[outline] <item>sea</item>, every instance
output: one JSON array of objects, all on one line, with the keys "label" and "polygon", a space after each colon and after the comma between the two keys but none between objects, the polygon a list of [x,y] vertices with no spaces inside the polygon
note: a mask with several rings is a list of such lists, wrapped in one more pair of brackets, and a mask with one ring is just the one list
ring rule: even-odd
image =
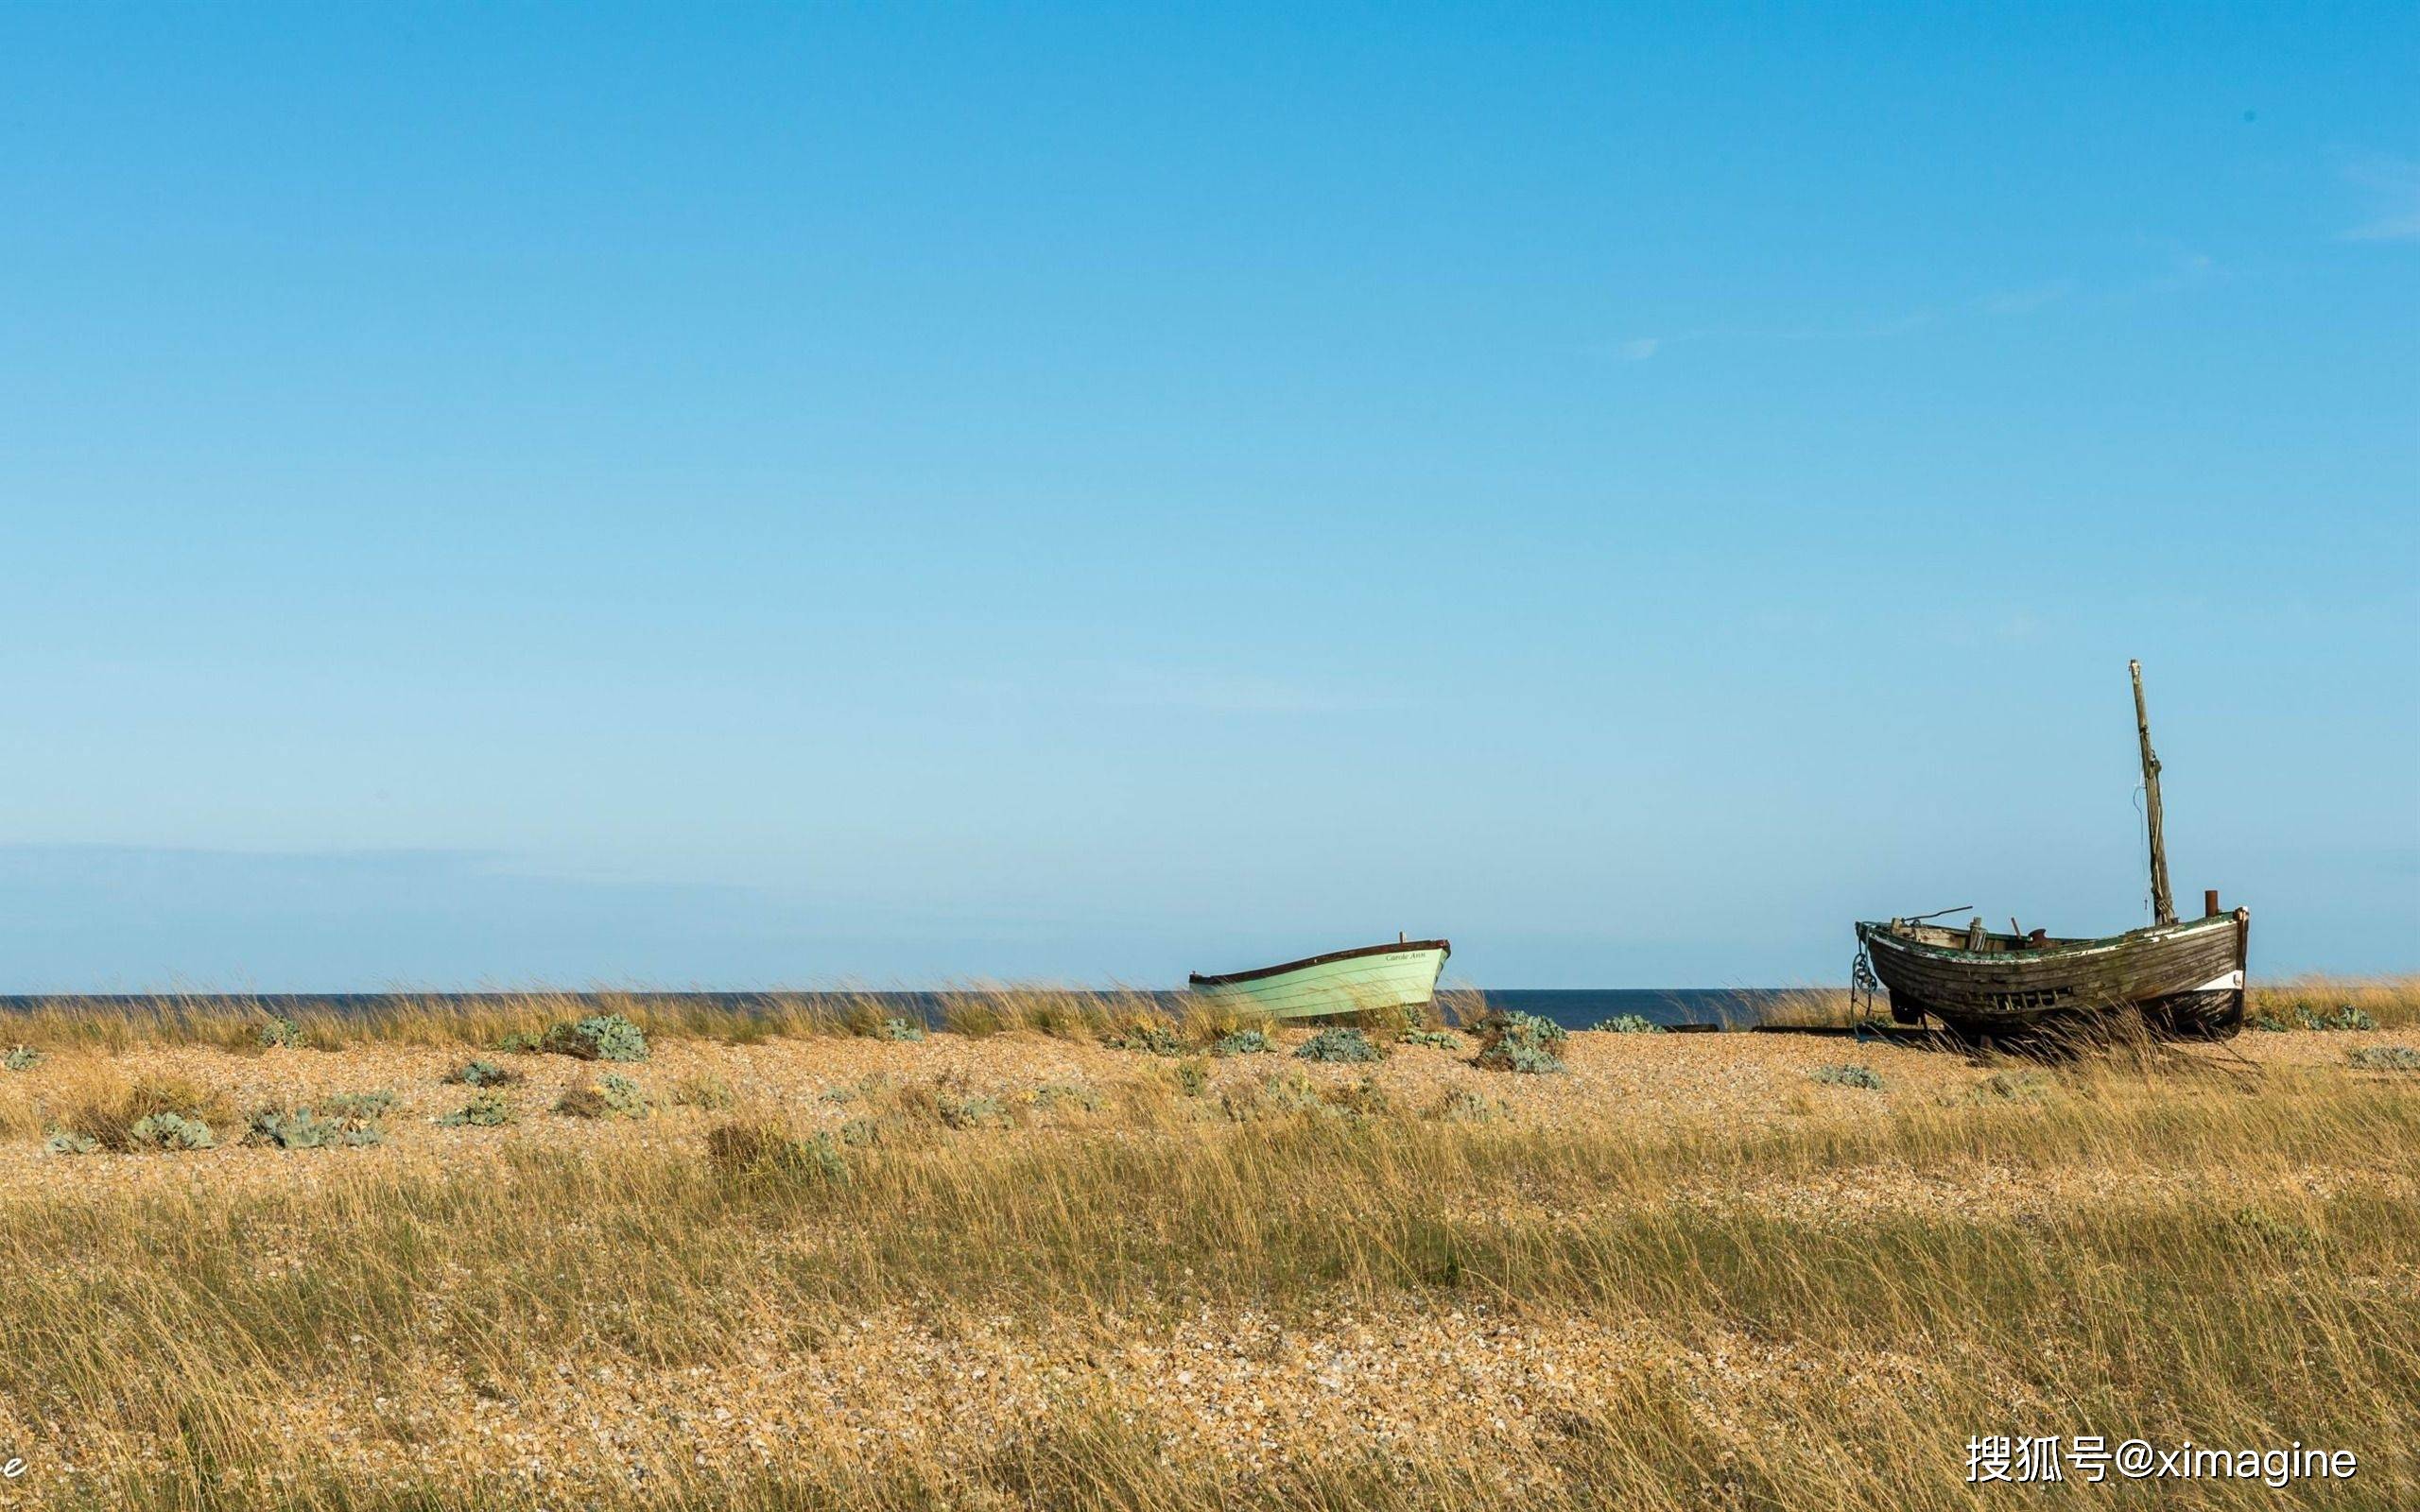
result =
[{"label": "sea", "polygon": [[[1784,988],[1478,988],[1489,1005],[1538,1014],[1568,1028],[1590,1028],[1616,1018],[1633,1014],[1661,1025],[1702,1024],[1741,1029],[1758,1022],[1764,1011],[1804,989]],[[529,994],[492,992],[411,992],[407,993],[344,993],[0,995],[0,1016],[12,1011],[158,1003],[170,998],[191,1008],[259,1009],[284,1014],[301,1009],[364,1013],[405,1001],[420,1005],[442,1004],[475,1007]],[[872,998],[896,1016],[937,1023],[951,994],[928,991],[813,992],[635,991],[544,994],[603,1005],[635,999],[667,1005],[697,1005],[743,1010],[777,1003],[798,1005],[857,1003]],[[1148,993],[1171,1008],[1182,1005],[1189,996],[1182,990]]]}]

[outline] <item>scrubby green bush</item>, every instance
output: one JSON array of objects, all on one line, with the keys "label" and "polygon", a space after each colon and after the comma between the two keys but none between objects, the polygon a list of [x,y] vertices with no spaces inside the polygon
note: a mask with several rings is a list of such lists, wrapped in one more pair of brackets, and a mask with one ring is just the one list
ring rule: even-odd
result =
[{"label": "scrubby green bush", "polygon": [[[194,1125],[225,1126],[237,1117],[219,1093],[185,1076],[161,1075],[141,1078],[126,1090],[95,1093],[70,1089],[49,1111],[55,1130],[91,1142],[96,1149],[116,1152],[161,1147],[150,1132],[139,1140],[134,1130],[152,1115],[168,1114]],[[152,1125],[151,1131],[174,1125]]]},{"label": "scrubby green bush", "polygon": [[1187,1050],[1185,1043],[1168,1025],[1152,1019],[1137,1019],[1123,1035],[1113,1037],[1104,1041],[1110,1048],[1146,1053],[1167,1057],[1184,1056]]},{"label": "scrubby green bush", "polygon": [[502,1094],[493,1091],[483,1091],[475,1094],[463,1108],[440,1117],[435,1122],[441,1126],[472,1126],[490,1127],[505,1125],[516,1121],[516,1114],[511,1105]]},{"label": "scrubby green bush", "polygon": [[962,1097],[938,1096],[935,1105],[938,1116],[945,1125],[954,1129],[975,1128],[1008,1121],[1008,1111],[1002,1100],[995,1095],[981,1094]]},{"label": "scrubby green bush", "polygon": [[510,1031],[499,1037],[492,1048],[498,1054],[543,1054],[547,1048],[545,1033],[532,1033],[518,1031]]},{"label": "scrubby green bush", "polygon": [[610,1117],[645,1118],[652,1108],[639,1083],[614,1073],[607,1073],[596,1083],[566,1089],[554,1105],[554,1111],[564,1116],[593,1120]]},{"label": "scrubby green bush", "polygon": [[1404,1034],[1400,1040],[1402,1043],[1443,1050],[1451,1053],[1463,1049],[1464,1041],[1461,1036],[1452,1031],[1441,1030],[1417,1030]]},{"label": "scrubby green bush", "polygon": [[842,1144],[852,1148],[871,1147],[879,1142],[880,1132],[877,1121],[862,1117],[845,1121],[839,1128],[839,1140]]},{"label": "scrubby green bush", "polygon": [[711,1111],[727,1109],[735,1105],[736,1098],[727,1081],[718,1074],[706,1071],[684,1078],[676,1088],[674,1098],[675,1105],[692,1107]]},{"label": "scrubby green bush", "polygon": [[43,1052],[30,1046],[19,1045],[9,1050],[4,1057],[0,1057],[0,1066],[10,1072],[22,1072],[30,1070],[43,1059]]},{"label": "scrubby green bush", "polygon": [[1212,1046],[1212,1054],[1221,1058],[1238,1056],[1271,1053],[1273,1048],[1265,1032],[1257,1028],[1244,1028],[1222,1035]]},{"label": "scrubby green bush", "polygon": [[628,1077],[608,1072],[600,1079],[598,1090],[608,1110],[618,1116],[631,1118],[644,1118],[650,1110],[650,1105],[639,1084]]},{"label": "scrubby green bush", "polygon": [[1386,1052],[1382,1046],[1374,1042],[1357,1027],[1327,1027],[1320,1030],[1293,1052],[1295,1058],[1323,1062],[1355,1063],[1378,1061],[1385,1058]]},{"label": "scrubby green bush", "polygon": [[2288,1006],[2282,1014],[2277,1009],[2264,1008],[2251,1016],[2248,1022],[2252,1027],[2268,1032],[2284,1032],[2295,1029],[2317,1031],[2371,1031],[2377,1027],[2375,1018],[2355,1005],[2343,1004],[2332,1009],[2307,1002],[2298,1001]]},{"label": "scrubby green bush", "polygon": [[1552,1050],[1567,1040],[1568,1031],[1551,1019],[1521,1010],[1498,1009],[1490,1012],[1471,1026],[1484,1038],[1503,1037],[1514,1039]]},{"label": "scrubby green bush", "polygon": [[747,1181],[787,1181],[840,1182],[849,1179],[849,1164],[828,1133],[818,1133],[806,1139],[795,1139],[779,1129],[760,1124],[737,1123],[719,1126],[708,1132],[706,1143],[709,1165],[724,1177]]},{"label": "scrubby green bush", "polygon": [[331,1093],[320,1101],[327,1113],[339,1119],[361,1123],[380,1121],[392,1111],[396,1102],[395,1094],[391,1091],[379,1090],[357,1093]]},{"label": "scrubby green bush", "polygon": [[155,1150],[196,1150],[213,1147],[216,1141],[207,1125],[174,1112],[164,1111],[147,1115],[134,1123],[128,1133],[132,1148]]},{"label": "scrubby green bush", "polygon": [[540,1045],[544,1051],[585,1059],[627,1063],[646,1060],[650,1053],[643,1031],[626,1017],[617,1013],[588,1016],[573,1022],[556,1024],[547,1030]]},{"label": "scrubby green bush", "polygon": [[1559,1057],[1533,1044],[1512,1040],[1506,1040],[1485,1048],[1474,1058],[1474,1064],[1488,1069],[1525,1074],[1550,1074],[1564,1072],[1567,1068]]},{"label": "scrubby green bush", "polygon": [[446,1083],[479,1088],[491,1088],[513,1084],[521,1079],[518,1074],[493,1061],[482,1058],[474,1058],[447,1074],[443,1079]]},{"label": "scrubby green bush", "polygon": [[1879,1091],[1883,1085],[1882,1078],[1870,1068],[1860,1064],[1841,1064],[1818,1067],[1808,1074],[1811,1079],[1824,1084]]},{"label": "scrubby green bush", "polygon": [[1636,1013],[1627,1013],[1609,1018],[1596,1026],[1601,1032],[1631,1034],[1659,1034],[1667,1032],[1664,1026]]},{"label": "scrubby green bush", "polygon": [[2362,1046],[2348,1052],[2348,1060],[2355,1069],[2376,1071],[2420,1071],[2420,1051],[2405,1046]]},{"label": "scrubby green bush", "polygon": [[1478,1067],[1530,1074],[1561,1073],[1566,1068],[1556,1052],[1568,1037],[1563,1026],[1544,1017],[1516,1010],[1495,1010],[1483,1017],[1473,1026],[1481,1036],[1481,1047],[1472,1062]]},{"label": "scrubby green bush", "polygon": [[269,1014],[257,1032],[257,1041],[265,1048],[299,1048],[304,1044],[304,1032],[298,1021],[283,1015]]},{"label": "scrubby green bush", "polygon": [[1179,1062],[1173,1071],[1179,1091],[1185,1097],[1194,1098],[1203,1095],[1208,1084],[1207,1066],[1201,1059],[1196,1058]]},{"label": "scrubby green bush", "polygon": [[293,1108],[268,1107],[254,1111],[243,1143],[287,1150],[372,1145],[384,1142],[384,1127],[377,1122],[348,1117],[323,1115],[306,1105]]}]

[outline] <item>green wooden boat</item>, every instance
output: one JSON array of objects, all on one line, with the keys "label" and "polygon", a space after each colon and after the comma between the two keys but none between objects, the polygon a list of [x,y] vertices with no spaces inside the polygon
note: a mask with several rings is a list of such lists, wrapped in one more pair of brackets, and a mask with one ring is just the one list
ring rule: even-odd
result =
[{"label": "green wooden boat", "polygon": [[1443,939],[1410,941],[1400,936],[1396,942],[1339,951],[1268,967],[1221,975],[1190,974],[1189,985],[1194,993],[1253,1009],[1278,1019],[1304,1019],[1391,1008],[1426,1006],[1431,1001],[1451,944]]}]

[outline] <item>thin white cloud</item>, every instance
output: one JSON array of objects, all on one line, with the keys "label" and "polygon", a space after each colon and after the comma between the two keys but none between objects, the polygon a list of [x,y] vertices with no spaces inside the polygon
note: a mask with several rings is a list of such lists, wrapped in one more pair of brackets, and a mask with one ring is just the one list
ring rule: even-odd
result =
[{"label": "thin white cloud", "polygon": [[1655,336],[1642,336],[1626,339],[1615,346],[1614,354],[1621,360],[1632,362],[1644,361],[1653,357],[1664,343],[1664,338]]}]

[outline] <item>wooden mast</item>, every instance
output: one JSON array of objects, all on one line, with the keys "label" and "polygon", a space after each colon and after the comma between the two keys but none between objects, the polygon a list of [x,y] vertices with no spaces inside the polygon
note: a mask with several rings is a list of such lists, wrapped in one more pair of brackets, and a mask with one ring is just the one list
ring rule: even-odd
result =
[{"label": "wooden mast", "polygon": [[2152,902],[2155,922],[2162,925],[2176,923],[2164,845],[2163,815],[2159,783],[2160,764],[2151,743],[2138,660],[2130,662],[2145,793]]}]

